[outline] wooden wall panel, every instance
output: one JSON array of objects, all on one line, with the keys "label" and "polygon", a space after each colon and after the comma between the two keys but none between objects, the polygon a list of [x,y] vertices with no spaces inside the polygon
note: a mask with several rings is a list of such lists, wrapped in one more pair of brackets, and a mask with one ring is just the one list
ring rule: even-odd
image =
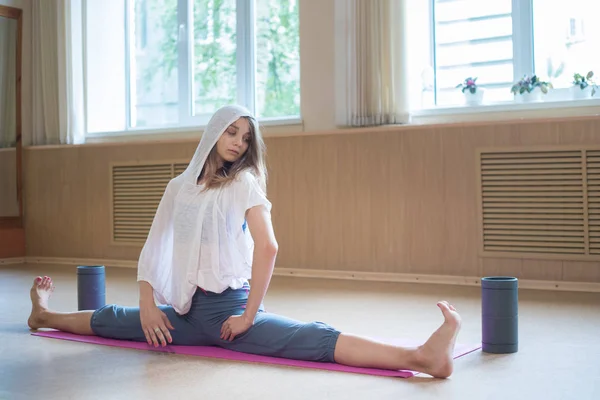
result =
[{"label": "wooden wall panel", "polygon": [[172,144],[101,146],[74,146],[70,148],[44,149],[31,149],[25,151],[25,222],[28,244],[28,255],[47,257],[103,258],[133,260],[138,258],[140,247],[111,245],[110,234],[110,166],[113,162],[162,160],[178,158],[186,159],[192,156],[196,146],[193,142],[184,144]]},{"label": "wooden wall panel", "polygon": [[482,263],[481,276],[513,276],[522,277],[522,270],[523,260],[518,258],[483,258]]},{"label": "wooden wall panel", "polygon": [[[600,263],[578,263],[563,261],[525,260],[517,258],[480,258],[479,253],[479,225],[477,212],[476,151],[479,147],[600,143],[600,118],[545,121],[488,123],[405,127],[363,130],[353,132],[333,131],[315,135],[267,138],[270,180],[268,194],[273,204],[273,219],[280,248],[277,266],[286,268],[475,276],[497,274],[510,274],[529,279],[600,282]],[[141,246],[115,246],[110,244],[109,181],[110,162],[190,159],[197,143],[175,143],[141,143],[64,147],[53,149],[27,149],[25,153],[25,203],[28,255],[44,257],[79,257],[136,260]]]},{"label": "wooden wall panel", "polygon": [[9,228],[0,226],[0,259],[11,258],[18,258],[26,256],[25,239],[25,232],[23,228]]},{"label": "wooden wall panel", "polygon": [[523,279],[537,279],[541,276],[548,280],[559,281],[563,280],[563,261],[557,260],[539,260],[523,259],[521,265],[521,270],[519,274]]},{"label": "wooden wall panel", "polygon": [[[479,242],[478,237],[477,198],[476,193],[477,187],[475,165],[475,155],[470,156],[474,146],[487,146],[491,135],[474,135],[470,132],[460,129],[444,131],[444,129],[440,129],[440,136],[443,152],[443,166],[442,195],[445,201],[442,213],[444,220],[444,228],[440,240],[444,245],[443,252],[445,262],[440,272],[444,274],[476,275],[474,268],[477,264],[478,254],[472,249],[477,249]],[[455,171],[466,171],[463,173],[455,173]]]},{"label": "wooden wall panel", "polygon": [[567,261],[563,261],[562,277],[564,281],[587,282],[600,282],[600,262],[585,262]]}]

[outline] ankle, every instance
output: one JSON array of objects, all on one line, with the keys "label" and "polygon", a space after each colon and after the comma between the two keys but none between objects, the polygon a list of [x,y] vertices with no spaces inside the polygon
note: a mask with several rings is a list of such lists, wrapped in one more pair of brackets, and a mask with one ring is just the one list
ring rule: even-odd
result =
[{"label": "ankle", "polygon": [[426,363],[425,358],[422,353],[421,346],[416,347],[395,347],[394,352],[394,359],[401,360],[401,364],[395,367],[395,369],[402,369],[415,370],[422,371],[422,369]]},{"label": "ankle", "polygon": [[432,353],[431,350],[424,345],[418,347],[414,354],[414,368],[412,369],[431,375],[436,378],[447,378],[453,373],[453,367],[452,358],[441,357]]},{"label": "ankle", "polygon": [[45,325],[48,321],[49,311],[45,308],[41,308],[41,307],[34,313],[33,317],[34,317],[37,324],[45,327]]},{"label": "ankle", "polygon": [[412,363],[417,369],[421,369],[428,366],[431,362],[431,357],[428,355],[426,350],[423,345],[416,347],[412,353],[412,358],[411,356]]},{"label": "ankle", "polygon": [[39,309],[34,309],[28,319],[27,323],[30,328],[36,330],[42,328],[46,328],[48,319],[48,313],[45,309],[41,309],[37,308]]}]

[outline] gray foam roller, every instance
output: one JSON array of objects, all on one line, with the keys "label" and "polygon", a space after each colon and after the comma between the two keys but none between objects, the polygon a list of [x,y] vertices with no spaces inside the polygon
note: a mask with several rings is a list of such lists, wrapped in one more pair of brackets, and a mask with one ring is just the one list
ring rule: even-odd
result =
[{"label": "gray foam roller", "polygon": [[495,276],[497,277],[486,277],[481,280],[482,308],[482,348],[483,352],[500,354],[505,353],[514,353],[518,351],[518,279],[513,277]]},{"label": "gray foam roller", "polygon": [[77,266],[77,283],[78,305],[78,310],[96,310],[105,305],[105,266]]}]

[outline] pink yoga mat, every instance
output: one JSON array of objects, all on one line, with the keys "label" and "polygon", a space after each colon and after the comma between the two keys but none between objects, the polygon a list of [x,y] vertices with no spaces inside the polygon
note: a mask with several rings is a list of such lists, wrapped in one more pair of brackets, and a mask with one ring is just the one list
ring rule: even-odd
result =
[{"label": "pink yoga mat", "polygon": [[[347,372],[371,375],[407,378],[417,375],[416,371],[402,370],[394,371],[369,368],[361,368],[346,366],[334,363],[325,363],[293,360],[274,357],[254,355],[237,352],[217,347],[203,346],[193,346],[171,345],[155,348],[144,342],[138,342],[109,339],[93,336],[76,335],[59,331],[39,331],[31,334],[39,336],[95,344],[134,349],[164,352],[175,354],[181,354],[212,358],[281,365],[306,368]],[[481,348],[481,344],[473,345],[456,344],[454,358],[458,358]],[[414,346],[420,343],[399,339],[387,340],[385,342],[399,345]]]}]

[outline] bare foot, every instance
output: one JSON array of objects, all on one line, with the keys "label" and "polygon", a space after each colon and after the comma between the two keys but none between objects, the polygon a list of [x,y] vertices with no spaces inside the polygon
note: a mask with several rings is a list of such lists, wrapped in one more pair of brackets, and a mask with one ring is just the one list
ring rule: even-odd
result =
[{"label": "bare foot", "polygon": [[453,353],[457,336],[461,326],[461,319],[455,308],[446,301],[442,301],[437,304],[441,310],[445,319],[443,324],[434,332],[424,345],[420,346],[417,351],[417,364],[421,366],[421,371],[437,378],[447,378],[453,373]]},{"label": "bare foot", "polygon": [[45,313],[48,309],[48,301],[54,289],[51,278],[46,276],[42,278],[38,276],[34,281],[30,291],[30,295],[32,303],[32,310],[28,320],[28,324],[31,329],[38,329],[43,327]]}]

